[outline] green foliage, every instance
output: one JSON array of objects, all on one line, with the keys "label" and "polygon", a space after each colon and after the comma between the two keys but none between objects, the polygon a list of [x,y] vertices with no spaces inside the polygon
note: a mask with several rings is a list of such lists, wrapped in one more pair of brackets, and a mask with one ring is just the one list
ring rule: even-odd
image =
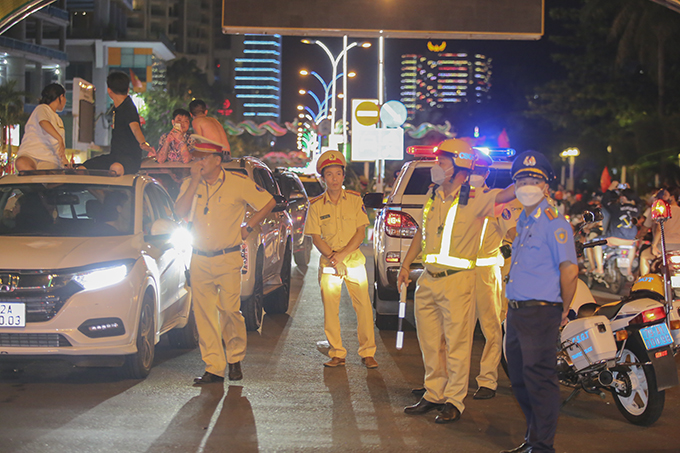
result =
[{"label": "green foliage", "polygon": [[187,109],[188,103],[183,97],[173,96],[167,91],[157,90],[152,90],[141,94],[145,102],[145,107],[139,112],[141,116],[145,118],[146,124],[144,128],[145,137],[151,146],[156,148],[161,135],[170,131],[172,127],[172,113],[175,109],[182,108]]},{"label": "green foliage", "polygon": [[[12,80],[0,86],[0,127],[2,134],[0,145],[4,148],[8,128],[16,124],[24,125],[28,117],[23,110],[24,105],[23,98],[29,94],[16,90],[16,81]],[[9,143],[8,150],[8,162],[12,153],[12,147]]]}]

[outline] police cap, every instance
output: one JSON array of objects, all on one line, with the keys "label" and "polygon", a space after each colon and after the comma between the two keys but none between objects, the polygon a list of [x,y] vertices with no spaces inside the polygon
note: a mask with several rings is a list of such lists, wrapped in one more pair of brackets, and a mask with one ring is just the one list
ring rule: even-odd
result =
[{"label": "police cap", "polygon": [[318,160],[316,166],[317,173],[323,176],[323,172],[324,168],[334,165],[338,165],[346,168],[346,160],[342,153],[336,150],[328,150],[320,155]]},{"label": "police cap", "polygon": [[548,182],[554,179],[554,173],[551,164],[545,156],[537,151],[529,150],[518,155],[514,161],[511,170],[513,181],[523,177],[533,177],[540,178]]}]

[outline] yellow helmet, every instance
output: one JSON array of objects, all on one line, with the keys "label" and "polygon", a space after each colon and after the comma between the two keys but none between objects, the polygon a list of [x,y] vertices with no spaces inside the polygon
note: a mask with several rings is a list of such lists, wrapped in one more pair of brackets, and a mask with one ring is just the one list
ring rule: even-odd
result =
[{"label": "yellow helmet", "polygon": [[650,291],[658,294],[661,298],[665,298],[665,292],[664,283],[662,277],[657,274],[651,273],[640,277],[633,285],[631,289],[631,293],[638,291]]},{"label": "yellow helmet", "polygon": [[458,139],[449,139],[442,142],[434,151],[435,154],[447,153],[451,155],[455,166],[470,170],[474,169],[475,161],[477,157],[472,147],[465,141]]},{"label": "yellow helmet", "polygon": [[317,173],[323,176],[323,170],[327,167],[333,165],[338,165],[346,168],[346,160],[342,153],[338,151],[334,150],[328,150],[320,155],[317,162],[316,167]]}]

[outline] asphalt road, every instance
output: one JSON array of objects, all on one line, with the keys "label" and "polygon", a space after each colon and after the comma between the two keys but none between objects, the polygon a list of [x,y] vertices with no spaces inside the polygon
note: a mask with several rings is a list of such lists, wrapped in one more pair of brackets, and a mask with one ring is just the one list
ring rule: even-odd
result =
[{"label": "asphalt road", "polygon": [[[471,399],[476,386],[473,378],[462,420],[450,425],[435,425],[433,413],[422,416],[404,416],[403,407],[417,402],[410,389],[421,384],[423,371],[415,331],[406,331],[404,349],[395,350],[395,332],[377,332],[379,369],[367,370],[356,353],[358,342],[352,331],[356,321],[348,297],[344,294],[341,315],[345,344],[349,352],[346,368],[327,369],[321,365],[327,358],[316,344],[324,339],[322,320],[323,316],[315,268],[318,255],[312,255],[312,267],[305,273],[294,267],[290,310],[287,315],[265,316],[262,333],[249,333],[248,355],[243,364],[244,380],[236,385],[192,387],[192,379],[204,371],[198,350],[172,350],[165,340],[158,345],[155,366],[146,381],[121,380],[113,369],[76,369],[64,363],[31,363],[20,374],[5,369],[0,376],[0,452],[9,452],[289,452],[417,452],[494,452],[520,444],[526,424],[502,370],[497,397],[482,402]],[[680,417],[680,389],[666,391],[666,408],[660,420],[650,428],[631,425],[619,414],[610,395],[605,398],[582,393],[562,409],[556,443],[558,452],[680,452],[680,431],[675,427]],[[483,340],[479,335],[475,339],[471,376],[476,374]],[[561,395],[566,399],[570,392],[564,388]]]}]

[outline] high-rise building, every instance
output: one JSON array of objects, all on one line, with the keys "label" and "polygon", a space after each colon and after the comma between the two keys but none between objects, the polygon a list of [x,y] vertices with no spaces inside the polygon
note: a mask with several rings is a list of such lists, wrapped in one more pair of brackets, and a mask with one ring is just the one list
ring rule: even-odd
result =
[{"label": "high-rise building", "polygon": [[241,111],[244,119],[250,119],[257,122],[263,122],[269,120],[280,121],[281,59],[281,35],[262,35],[246,34],[233,37],[234,65],[234,89],[237,107],[242,107]]},{"label": "high-rise building", "polygon": [[435,108],[445,108],[456,103],[468,102],[481,103],[489,99],[490,80],[491,76],[491,59],[482,54],[452,53],[437,53],[432,57],[415,54],[406,54],[401,57],[400,100],[407,107],[409,119],[413,119],[417,112]]}]

